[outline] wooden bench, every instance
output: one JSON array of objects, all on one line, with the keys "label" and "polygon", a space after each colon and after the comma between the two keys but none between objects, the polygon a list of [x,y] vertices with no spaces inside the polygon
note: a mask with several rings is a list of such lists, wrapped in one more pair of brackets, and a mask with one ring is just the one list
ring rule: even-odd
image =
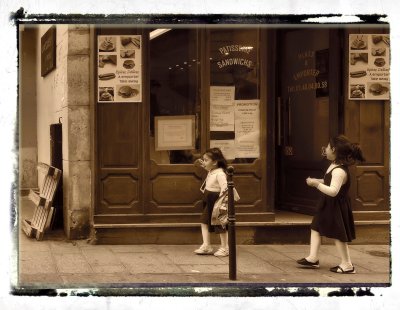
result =
[{"label": "wooden bench", "polygon": [[44,164],[40,164],[40,168],[43,167],[45,176],[43,182],[43,184],[40,191],[30,190],[29,197],[31,201],[35,204],[35,208],[33,216],[31,220],[24,219],[22,222],[22,228],[28,237],[34,237],[38,240],[42,240],[45,231],[49,228],[54,212],[54,208],[52,205],[53,201],[62,173],[60,169]]}]

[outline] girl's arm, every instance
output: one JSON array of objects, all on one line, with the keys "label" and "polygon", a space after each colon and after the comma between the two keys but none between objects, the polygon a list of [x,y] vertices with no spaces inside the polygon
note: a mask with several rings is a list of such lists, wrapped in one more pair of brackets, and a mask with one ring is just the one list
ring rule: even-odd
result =
[{"label": "girl's arm", "polygon": [[337,195],[341,187],[346,181],[347,177],[346,172],[342,169],[339,168],[332,171],[332,177],[330,185],[325,185],[321,183],[320,183],[315,187],[323,193],[329,196],[334,197]]},{"label": "girl's arm", "polygon": [[217,180],[221,190],[220,189],[220,194],[226,190],[227,186],[227,181],[226,174],[222,172],[216,175]]}]

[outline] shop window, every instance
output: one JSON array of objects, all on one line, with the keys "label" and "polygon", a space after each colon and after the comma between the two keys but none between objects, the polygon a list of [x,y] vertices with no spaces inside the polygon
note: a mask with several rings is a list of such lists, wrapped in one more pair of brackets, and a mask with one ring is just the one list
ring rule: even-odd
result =
[{"label": "shop window", "polygon": [[150,34],[150,153],[151,159],[160,164],[191,164],[200,154],[200,129],[201,121],[199,91],[200,58],[198,54],[198,31],[194,29],[154,29]]},{"label": "shop window", "polygon": [[217,146],[221,148],[226,158],[235,163],[250,163],[260,156],[260,87],[259,64],[259,29],[218,29],[210,30],[210,146]]}]

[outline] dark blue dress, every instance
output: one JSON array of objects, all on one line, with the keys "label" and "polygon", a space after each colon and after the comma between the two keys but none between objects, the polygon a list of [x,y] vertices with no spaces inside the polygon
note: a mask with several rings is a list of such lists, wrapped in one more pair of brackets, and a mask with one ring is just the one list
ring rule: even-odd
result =
[{"label": "dark blue dress", "polygon": [[350,175],[347,166],[339,166],[334,168],[324,176],[324,184],[328,186],[330,185],[332,177],[332,171],[335,169],[342,169],[346,172],[347,178],[347,182],[341,186],[339,192],[335,197],[331,197],[321,192],[321,196],[318,205],[318,209],[311,223],[311,229],[319,232],[321,236],[337,239],[343,242],[350,242],[356,238],[354,221],[352,211],[350,198],[348,194],[350,187]]}]

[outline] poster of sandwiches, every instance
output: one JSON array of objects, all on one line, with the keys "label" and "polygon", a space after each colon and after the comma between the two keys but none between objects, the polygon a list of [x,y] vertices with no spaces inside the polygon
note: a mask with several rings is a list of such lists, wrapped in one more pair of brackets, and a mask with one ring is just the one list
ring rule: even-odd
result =
[{"label": "poster of sandwiches", "polygon": [[349,34],[349,100],[388,100],[390,97],[390,43],[389,34]]},{"label": "poster of sandwiches", "polygon": [[98,45],[97,58],[98,71],[97,83],[98,87],[98,102],[141,102],[142,94],[142,90],[141,43],[141,35],[123,35],[119,36],[113,35],[99,35],[97,38]]}]

